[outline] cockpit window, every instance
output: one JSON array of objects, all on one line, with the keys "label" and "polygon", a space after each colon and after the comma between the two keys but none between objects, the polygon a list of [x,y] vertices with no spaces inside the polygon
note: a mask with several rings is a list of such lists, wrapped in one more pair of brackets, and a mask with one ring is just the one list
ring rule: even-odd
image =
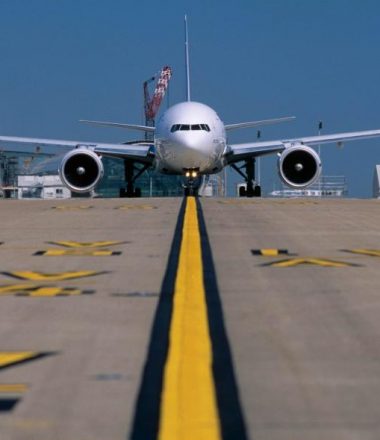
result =
[{"label": "cockpit window", "polygon": [[187,124],[176,124],[171,127],[171,131],[172,133],[178,131],[187,131],[191,130],[198,131],[202,130],[205,131],[210,132],[210,127],[206,124],[195,124],[191,125]]}]

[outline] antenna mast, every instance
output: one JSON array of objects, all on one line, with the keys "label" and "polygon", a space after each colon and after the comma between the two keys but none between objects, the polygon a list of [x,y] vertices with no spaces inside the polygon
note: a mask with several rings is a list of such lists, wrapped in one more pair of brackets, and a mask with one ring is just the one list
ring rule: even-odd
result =
[{"label": "antenna mast", "polygon": [[190,87],[190,70],[189,53],[188,34],[187,15],[185,15],[185,53],[186,73],[186,82],[187,86],[186,93],[186,100],[189,101],[191,100]]}]

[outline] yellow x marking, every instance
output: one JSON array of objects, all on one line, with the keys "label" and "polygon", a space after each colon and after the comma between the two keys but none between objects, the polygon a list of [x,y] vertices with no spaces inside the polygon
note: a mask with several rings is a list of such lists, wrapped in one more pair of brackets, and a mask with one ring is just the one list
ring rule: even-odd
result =
[{"label": "yellow x marking", "polygon": [[292,267],[305,264],[310,265],[314,265],[324,267],[349,267],[356,266],[355,264],[344,262],[325,259],[313,258],[292,258],[264,264],[264,266],[277,267]]},{"label": "yellow x marking", "polygon": [[122,205],[124,206],[117,207],[114,209],[123,210],[143,210],[156,209],[156,207],[149,205]]},{"label": "yellow x marking", "polygon": [[24,280],[33,281],[60,281],[80,278],[98,275],[105,272],[101,272],[86,270],[88,271],[76,271],[56,273],[46,273],[30,271],[22,271],[2,272],[3,275],[5,275]]},{"label": "yellow x marking", "polygon": [[123,242],[117,241],[107,241],[87,242],[65,241],[54,241],[49,243],[52,244],[57,245],[69,248],[97,248],[111,246],[123,244]]},{"label": "yellow x marking", "polygon": [[51,248],[46,250],[38,252],[33,255],[52,256],[106,256],[121,255],[121,251],[113,251],[106,249],[85,249],[87,248],[81,249],[57,249]]},{"label": "yellow x marking", "polygon": [[[35,286],[28,284],[18,284],[14,285],[6,285],[0,286],[0,295],[9,295],[13,294],[22,296],[41,297],[66,296],[69,295],[80,295],[86,293],[81,290],[76,288],[61,287],[53,286]],[[93,293],[93,291],[90,292]]]},{"label": "yellow x marking", "polygon": [[364,255],[371,256],[380,257],[380,250],[372,249],[350,249],[352,250],[348,250],[348,252]]}]

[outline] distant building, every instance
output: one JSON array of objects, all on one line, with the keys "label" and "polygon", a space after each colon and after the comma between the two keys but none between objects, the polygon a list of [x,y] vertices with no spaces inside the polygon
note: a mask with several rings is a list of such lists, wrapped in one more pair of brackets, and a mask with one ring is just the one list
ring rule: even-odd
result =
[{"label": "distant building", "polygon": [[63,185],[59,175],[19,175],[17,179],[18,193],[18,198],[21,199],[31,198],[52,199],[64,199],[71,198],[71,192]]},{"label": "distant building", "polygon": [[291,189],[284,187],[280,190],[274,190],[268,195],[275,197],[332,197],[330,198],[339,197],[343,197],[347,195],[348,191],[346,178],[343,176],[321,176],[318,181],[306,188],[300,189]]},{"label": "distant building", "polygon": [[380,165],[376,165],[375,168],[374,172],[373,185],[373,197],[376,198],[380,198]]}]

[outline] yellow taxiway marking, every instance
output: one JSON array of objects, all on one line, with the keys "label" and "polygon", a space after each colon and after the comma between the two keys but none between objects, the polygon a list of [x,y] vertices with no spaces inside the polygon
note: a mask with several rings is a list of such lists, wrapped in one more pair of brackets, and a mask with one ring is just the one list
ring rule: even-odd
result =
[{"label": "yellow taxiway marking", "polygon": [[195,198],[189,197],[187,201],[180,254],[175,286],[172,321],[169,335],[170,339],[168,358],[165,366],[158,440],[216,440],[221,438],[220,425],[217,408],[215,388],[212,371],[212,351],[207,314],[207,310],[203,280],[203,270],[200,237]]},{"label": "yellow taxiway marking", "polygon": [[116,241],[107,241],[87,242],[65,241],[54,241],[52,242],[48,242],[51,244],[65,247],[70,248],[97,248],[117,245],[124,244],[124,242]]},{"label": "yellow taxiway marking", "polygon": [[347,251],[349,252],[368,256],[371,256],[380,257],[380,250],[376,249],[351,249]]},{"label": "yellow taxiway marking", "polygon": [[79,289],[75,288],[68,287],[48,286],[35,286],[28,284],[16,284],[14,285],[6,285],[0,286],[0,295],[9,295],[13,294],[21,296],[42,297],[62,296],[75,295],[80,295],[86,293],[95,293],[92,291],[83,291]]},{"label": "yellow taxiway marking", "polygon": [[254,249],[251,251],[253,255],[258,255],[262,256],[271,257],[277,256],[281,254],[288,254],[288,250],[284,249],[275,249],[265,248],[263,249]]},{"label": "yellow taxiway marking", "polygon": [[114,209],[121,210],[144,210],[157,209],[157,207],[149,205],[124,205],[117,207]]},{"label": "yellow taxiway marking", "polygon": [[92,209],[93,207],[94,206],[88,205],[68,206],[64,205],[59,206],[59,205],[57,206],[53,206],[52,209],[63,210],[81,210]]},{"label": "yellow taxiway marking", "polygon": [[59,249],[51,248],[46,250],[37,252],[33,255],[44,256],[110,256],[121,255],[121,251],[113,251],[106,249],[92,249],[88,248],[80,249]]},{"label": "yellow taxiway marking", "polygon": [[356,266],[355,264],[339,261],[325,259],[315,258],[290,258],[285,260],[270,262],[272,263],[266,263],[265,266],[276,267],[292,267],[305,264],[308,265],[315,265],[325,267],[349,267]]},{"label": "yellow taxiway marking", "polygon": [[228,205],[250,205],[255,204],[255,202],[251,200],[242,200],[236,199],[238,200],[232,199],[228,200],[219,200],[218,202],[219,204]]},{"label": "yellow taxiway marking", "polygon": [[31,360],[36,357],[41,353],[31,351],[15,352],[4,352],[0,351],[0,368],[8,367],[8,366],[29,360]]},{"label": "yellow taxiway marking", "polygon": [[68,280],[86,277],[97,275],[103,272],[92,271],[86,270],[88,271],[76,271],[56,273],[51,273],[49,274],[40,272],[28,271],[22,271],[2,272],[3,275],[5,275],[24,280],[33,281],[59,281]]},{"label": "yellow taxiway marking", "polygon": [[3,394],[20,394],[25,392],[28,390],[28,386],[25,384],[0,384],[0,393]]}]

